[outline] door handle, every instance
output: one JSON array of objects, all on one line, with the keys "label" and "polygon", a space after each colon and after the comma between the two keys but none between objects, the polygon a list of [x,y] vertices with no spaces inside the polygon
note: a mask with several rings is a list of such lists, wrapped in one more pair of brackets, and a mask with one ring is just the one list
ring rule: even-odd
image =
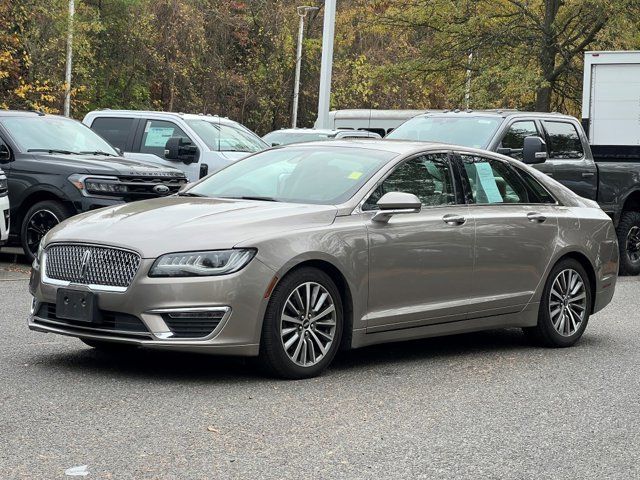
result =
[{"label": "door handle", "polygon": [[582,175],[582,177],[592,177],[596,174],[593,172],[583,172]]},{"label": "door handle", "polygon": [[449,214],[442,217],[443,221],[449,225],[455,226],[456,225],[461,225],[465,223],[466,222],[466,218],[462,216],[454,215]]},{"label": "door handle", "polygon": [[527,218],[532,222],[542,223],[546,221],[547,217],[541,214],[534,212],[532,212],[527,214]]}]

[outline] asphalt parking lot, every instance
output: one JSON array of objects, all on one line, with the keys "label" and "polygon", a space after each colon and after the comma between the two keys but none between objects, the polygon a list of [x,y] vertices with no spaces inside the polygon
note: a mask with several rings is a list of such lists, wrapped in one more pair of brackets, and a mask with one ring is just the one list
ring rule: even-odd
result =
[{"label": "asphalt parking lot", "polygon": [[593,318],[581,342],[575,348],[554,350],[530,347],[518,330],[497,331],[379,346],[343,353],[322,378],[293,382],[264,378],[250,360],[140,351],[116,357],[96,352],[75,339],[31,332],[26,327],[28,265],[0,263],[0,460],[0,479],[63,479],[67,468],[87,465],[88,478],[138,479],[309,478],[441,478],[632,479],[640,475],[640,278],[620,281],[613,304]]}]

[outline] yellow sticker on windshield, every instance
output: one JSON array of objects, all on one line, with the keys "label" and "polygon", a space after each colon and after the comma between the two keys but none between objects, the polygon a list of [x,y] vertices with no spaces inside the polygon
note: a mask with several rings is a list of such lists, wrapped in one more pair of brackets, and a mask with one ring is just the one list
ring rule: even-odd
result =
[{"label": "yellow sticker on windshield", "polygon": [[348,177],[350,179],[357,180],[364,174],[361,172],[353,171]]}]

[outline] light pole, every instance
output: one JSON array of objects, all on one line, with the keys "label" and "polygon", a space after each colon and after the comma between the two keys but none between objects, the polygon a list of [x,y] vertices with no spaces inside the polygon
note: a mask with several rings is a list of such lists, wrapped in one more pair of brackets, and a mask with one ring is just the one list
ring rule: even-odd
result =
[{"label": "light pole", "polygon": [[329,116],[332,68],[336,9],[336,0],[325,0],[325,6],[323,32],[322,53],[319,94],[318,109],[318,120],[316,124],[318,128],[329,128]]},{"label": "light pole", "polygon": [[302,45],[304,33],[304,20],[309,12],[318,10],[318,7],[308,6],[297,6],[297,12],[299,16],[299,27],[297,48],[296,65],[293,99],[292,118],[292,128],[297,128],[297,120],[299,97],[299,90],[302,56]]},{"label": "light pole", "polygon": [[70,106],[71,84],[72,54],[73,56],[73,26],[75,9],[74,0],[69,0],[69,14],[68,23],[66,60],[65,81],[64,106],[64,115],[68,118],[70,115]]}]

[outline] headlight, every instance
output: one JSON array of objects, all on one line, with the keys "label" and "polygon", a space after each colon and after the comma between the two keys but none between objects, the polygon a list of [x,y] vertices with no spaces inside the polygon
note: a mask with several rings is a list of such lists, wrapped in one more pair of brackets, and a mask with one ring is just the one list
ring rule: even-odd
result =
[{"label": "headlight", "polygon": [[69,176],[69,181],[78,189],[88,194],[107,195],[121,195],[128,192],[128,188],[126,185],[122,185],[116,177],[90,177],[86,178],[83,176],[78,174]]},{"label": "headlight", "polygon": [[192,252],[187,252],[167,254],[160,257],[154,262],[149,274],[150,277],[177,277],[210,276],[223,275],[237,272],[249,263],[256,253],[256,249],[233,249],[229,250],[210,251]]},{"label": "headlight", "polygon": [[2,177],[1,179],[0,177],[0,192],[3,192],[8,189],[8,181],[6,178]]}]

